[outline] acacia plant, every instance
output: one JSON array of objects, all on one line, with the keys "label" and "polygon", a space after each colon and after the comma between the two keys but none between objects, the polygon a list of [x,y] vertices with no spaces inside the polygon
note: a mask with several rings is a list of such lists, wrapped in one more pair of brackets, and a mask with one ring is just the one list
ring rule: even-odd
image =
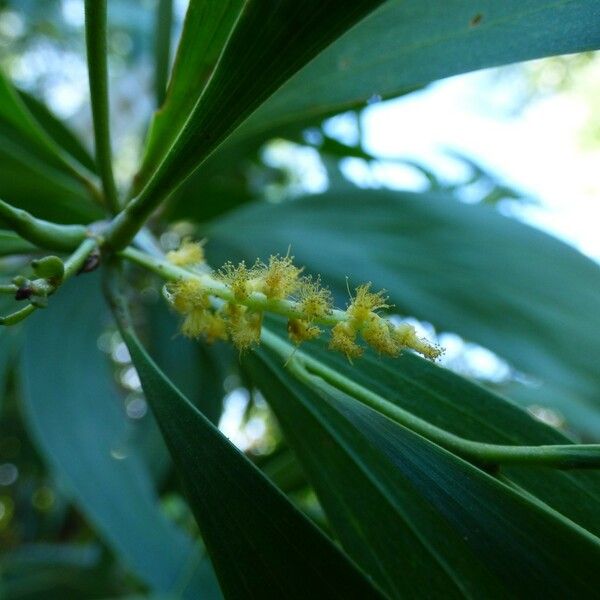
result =
[{"label": "acacia plant", "polygon": [[[85,30],[95,156],[39,102],[0,78],[0,250],[2,257],[0,379],[7,405],[16,399],[28,431],[65,500],[52,536],[31,540],[24,531],[6,538],[1,561],[6,597],[108,597],[143,592],[187,598],[596,597],[600,580],[600,468],[599,341],[600,276],[596,265],[562,243],[483,206],[462,204],[443,191],[420,194],[359,189],[332,179],[326,193],[273,203],[241,176],[265,142],[276,137],[294,139],[336,113],[412,92],[435,80],[476,69],[600,47],[600,6],[596,0],[487,2],[475,0],[190,0],[171,70],[171,2],[160,0],[156,9],[156,110],[148,126],[141,165],[127,187],[114,183],[107,50],[107,0],[85,0]],[[439,366],[440,344],[416,331],[414,317],[489,348],[537,384],[524,386],[514,379],[495,390]],[[217,429],[224,394],[234,385],[251,395],[247,410],[266,413],[271,443],[261,454],[240,451]],[[134,422],[126,417],[117,363],[125,366],[130,383],[138,378],[151,412]],[[322,135],[315,146],[327,160],[367,154]],[[523,404],[555,409],[567,419],[563,432],[533,418]]]}]

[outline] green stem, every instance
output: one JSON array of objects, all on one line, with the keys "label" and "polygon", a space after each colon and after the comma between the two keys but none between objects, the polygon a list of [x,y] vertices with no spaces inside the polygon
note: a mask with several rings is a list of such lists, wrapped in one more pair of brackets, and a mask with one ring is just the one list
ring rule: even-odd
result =
[{"label": "green stem", "polygon": [[155,38],[155,79],[154,83],[156,100],[157,106],[161,106],[165,98],[169,73],[171,45],[172,11],[173,0],[159,0],[156,15]]},{"label": "green stem", "polygon": [[120,250],[132,242],[133,239],[149,218],[152,212],[159,204],[159,197],[151,190],[147,187],[142,190],[140,195],[134,198],[128,203],[124,209],[115,216],[106,232],[106,245],[113,250]]},{"label": "green stem", "polygon": [[15,325],[23,320],[33,313],[36,309],[35,305],[30,304],[6,316],[0,316],[0,325],[7,326]]},{"label": "green stem", "polygon": [[[64,261],[64,273],[63,278],[49,293],[53,293],[70,278],[78,273],[87,258],[93,250],[97,247],[98,243],[96,239],[92,238],[85,238],[71,255]],[[25,319],[35,311],[37,307],[32,304],[30,304],[7,316],[0,316],[0,325],[8,326],[16,324]]]},{"label": "green stem", "polygon": [[[262,342],[282,358],[294,376],[311,387],[329,391],[331,386],[346,393],[396,422],[461,457],[490,471],[501,465],[535,465],[562,469],[585,468],[600,468],[600,445],[579,445],[521,446],[490,444],[465,439],[438,427],[405,410],[302,352],[273,333],[263,326],[261,337]],[[247,300],[235,299],[228,287],[207,274],[197,274],[132,248],[126,248],[117,255],[156,273],[167,281],[177,281],[183,279],[197,279],[209,294],[227,301],[234,301],[260,311],[269,311],[291,318],[302,317],[295,304],[288,300],[270,301],[261,293],[251,294]],[[335,311],[327,320],[328,324],[338,322],[347,318],[343,311]]]},{"label": "green stem", "polygon": [[77,274],[87,258],[96,248],[98,244],[97,240],[93,238],[86,238],[72,254],[65,260],[64,267],[64,274],[63,281],[65,281],[74,275]]},{"label": "green stem", "polygon": [[79,225],[60,225],[39,219],[34,217],[24,210],[13,207],[0,199],[0,218],[12,227],[14,232],[26,240],[40,247],[55,250],[69,251],[78,245],[87,235],[86,227]]},{"label": "green stem", "polygon": [[18,290],[18,286],[14,284],[0,284],[0,293],[3,294],[10,294],[14,295]]},{"label": "green stem", "polygon": [[[206,293],[227,302],[233,302],[244,305],[258,312],[269,312],[283,316],[289,319],[301,319],[306,317],[295,302],[288,300],[279,300],[269,299],[263,294],[259,292],[250,293],[247,298],[243,299],[236,298],[227,285],[219,281],[209,274],[201,274],[173,265],[167,261],[147,254],[133,248],[129,247],[116,254],[121,257],[127,259],[154,272],[167,281],[177,281],[183,279],[195,279],[200,282]],[[346,312],[334,309],[329,315],[314,319],[314,324],[332,325],[348,319]]]},{"label": "green stem", "polygon": [[440,428],[414,415],[355,382],[338,372],[298,350],[265,328],[263,329],[261,340],[285,360],[291,372],[300,380],[311,387],[327,390],[328,386],[333,386],[374,409],[396,422],[469,461],[487,468],[492,468],[501,465],[533,465],[564,469],[600,467],[600,444],[580,445],[522,446],[503,445],[483,443],[465,439]]},{"label": "green stem", "polygon": [[108,208],[115,214],[119,211],[119,201],[112,166],[112,156],[110,136],[108,75],[107,60],[107,0],[85,0],[85,23],[89,82],[95,138],[96,159]]}]

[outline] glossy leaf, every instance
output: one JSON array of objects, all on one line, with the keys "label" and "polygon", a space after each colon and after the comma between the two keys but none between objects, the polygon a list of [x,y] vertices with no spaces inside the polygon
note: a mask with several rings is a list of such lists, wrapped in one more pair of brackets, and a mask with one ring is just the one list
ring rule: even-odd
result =
[{"label": "glossy leaf", "polygon": [[9,256],[15,254],[20,254],[35,251],[36,247],[30,243],[23,239],[13,232],[9,230],[0,230],[0,256]]},{"label": "glossy leaf", "polygon": [[[25,101],[25,96],[20,96],[5,77],[0,74],[0,160],[3,166],[0,172],[1,197],[10,203],[25,209],[42,218],[55,219],[63,222],[88,221],[101,217],[102,211],[93,203],[90,183],[90,173],[71,153],[74,149],[74,139],[59,122],[34,100]],[[35,118],[28,106],[44,121],[47,131]]]},{"label": "glossy leaf", "polygon": [[114,571],[111,572],[107,565],[102,563],[101,547],[97,545],[41,543],[37,544],[25,544],[15,549],[0,554],[0,594],[3,600],[35,600],[42,597],[49,600],[61,600],[65,598],[84,598],[88,599],[112,597],[118,593],[119,583]]},{"label": "glossy leaf", "polygon": [[466,205],[440,195],[357,190],[338,194],[334,192],[276,206],[257,203],[224,217],[206,232],[213,243],[213,264],[227,259],[267,257],[274,252],[285,253],[290,245],[298,262],[333,286],[340,304],[347,301],[346,275],[351,288],[367,280],[388,291],[396,312],[430,321],[441,330],[454,331],[495,351],[525,373],[532,374],[557,391],[561,400],[560,409],[574,426],[593,435],[600,434],[597,390],[600,385],[596,356],[600,356],[600,339],[594,333],[600,326],[600,269],[597,265],[563,243],[539,231],[502,216],[488,207]]},{"label": "glossy leaf", "polygon": [[[445,430],[467,439],[479,442],[512,445],[567,445],[571,440],[555,429],[536,420],[528,413],[508,400],[461,376],[407,351],[398,358],[386,358],[369,351],[352,365],[345,357],[328,349],[324,338],[306,345],[302,350],[367,389],[398,406]],[[565,470],[511,466],[502,468],[502,474],[595,535],[600,537],[600,515],[597,508],[600,503],[600,473],[593,470]],[[269,320],[269,327],[285,337],[286,331],[283,324]]]},{"label": "glossy leaf", "polygon": [[433,0],[390,0],[339,39],[293,77],[250,117],[235,137],[252,136],[325,117],[351,108],[362,107],[369,101],[395,97],[433,81],[460,73],[552,55],[578,52],[600,48],[600,7],[595,0],[578,0],[560,3],[536,0],[506,0],[502,2],[483,2],[476,0],[455,0],[448,2]]},{"label": "glossy leaf", "polygon": [[29,112],[50,138],[59,146],[91,173],[96,173],[96,167],[95,162],[89,151],[78,138],[64,123],[51,113],[49,109],[41,102],[31,95],[26,93],[21,90],[17,90],[18,95],[27,108]]},{"label": "glossy leaf", "polygon": [[233,365],[237,360],[232,349],[224,344],[209,345],[201,343],[193,343],[177,333],[179,325],[177,316],[165,312],[163,300],[149,309],[152,327],[149,333],[148,343],[156,363],[170,380],[213,424],[217,424],[222,411],[222,402],[225,394],[224,379],[234,370]]},{"label": "glossy leaf", "polygon": [[23,361],[24,405],[25,415],[32,436],[57,477],[63,482],[71,497],[104,539],[136,574],[152,588],[164,592],[181,591],[186,598],[215,597],[215,584],[209,565],[202,560],[198,546],[169,522],[161,510],[147,468],[138,451],[131,443],[136,425],[127,422],[120,397],[117,393],[108,361],[97,349],[97,341],[107,317],[98,288],[100,282],[93,274],[69,283],[54,296],[48,308],[28,319]]},{"label": "glossy leaf", "polygon": [[294,508],[284,496],[170,383],[146,353],[131,328],[121,330],[140,377],[147,398],[151,405],[181,477],[191,506],[226,597],[245,598],[274,597],[305,598],[311,595],[330,598],[364,598],[379,597],[378,593],[333,544]]},{"label": "glossy leaf", "polygon": [[248,361],[253,377],[276,413],[289,443],[293,446],[317,492],[335,533],[350,556],[393,597],[422,597],[425,589],[430,597],[499,597],[532,595],[544,588],[551,597],[592,594],[600,581],[596,565],[600,555],[600,540],[476,468],[320,380],[309,388],[294,380],[281,365],[281,357],[274,357],[259,349]]},{"label": "glossy leaf", "polygon": [[[357,0],[350,5],[342,0],[332,0],[326,3],[310,0],[299,3],[292,0],[282,0],[274,4],[251,0],[244,3],[237,1],[207,3],[194,0],[186,21],[173,77],[170,83],[164,113],[159,113],[147,144],[148,149],[136,182],[136,192],[147,186],[141,195],[152,198],[171,191],[188,176],[236,127],[284,82],[336,38],[380,4],[382,0]],[[196,79],[190,89],[187,81],[177,81],[192,73]]]}]

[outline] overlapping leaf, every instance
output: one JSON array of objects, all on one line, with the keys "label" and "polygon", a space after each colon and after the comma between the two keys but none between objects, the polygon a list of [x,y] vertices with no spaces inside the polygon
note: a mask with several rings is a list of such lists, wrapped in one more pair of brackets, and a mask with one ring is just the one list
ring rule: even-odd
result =
[{"label": "overlapping leaf", "polygon": [[260,349],[248,361],[253,377],[278,416],[288,441],[294,448],[317,492],[334,530],[348,553],[393,597],[499,597],[532,595],[543,589],[547,595],[559,598],[569,594],[590,595],[600,582],[596,566],[600,553],[600,540],[523,495],[332,387],[319,378],[309,387],[301,385],[282,369],[281,357],[274,357]]},{"label": "overlapping leaf", "polygon": [[152,588],[165,593],[176,591],[186,597],[215,597],[215,581],[206,560],[202,559],[197,545],[169,522],[160,509],[147,468],[132,441],[135,426],[127,422],[108,362],[97,350],[97,341],[103,327],[106,314],[98,290],[99,282],[95,276],[69,283],[54,297],[48,308],[28,320],[23,360],[24,406],[28,426],[45,458],[78,506],[106,541],[135,573]]},{"label": "overlapping leaf", "polygon": [[148,398],[183,481],[190,502],[225,595],[234,598],[282,597],[289,598],[323,597],[332,598],[364,598],[379,597],[378,593],[335,546],[294,508],[282,494],[170,383],[148,356],[130,328],[126,327],[122,331]]},{"label": "overlapping leaf", "polygon": [[597,265],[566,245],[541,232],[504,217],[486,207],[464,205],[444,196],[358,190],[323,195],[281,205],[253,204],[215,223],[208,233],[212,241],[214,264],[226,259],[265,257],[275,252],[285,253],[290,245],[298,263],[306,266],[309,272],[321,273],[325,282],[332,284],[341,305],[347,300],[346,275],[351,286],[371,280],[376,288],[386,288],[397,312],[427,320],[443,330],[454,331],[499,353],[525,372],[535,375],[557,392],[561,410],[577,428],[597,436],[600,431],[597,391],[600,385],[596,357],[600,355],[600,341],[594,332],[600,327],[600,270]]},{"label": "overlapping leaf", "polygon": [[102,211],[93,203],[90,183],[89,158],[71,133],[39,103],[18,93],[0,73],[0,161],[2,165],[0,172],[1,197],[8,202],[25,209],[40,217],[65,222],[89,221],[101,217]]},{"label": "overlapping leaf", "polygon": [[[504,445],[566,445],[571,441],[557,430],[536,420],[528,413],[508,400],[463,377],[411,353],[406,353],[397,358],[386,358],[369,351],[354,364],[350,364],[345,357],[328,349],[324,339],[307,344],[304,349],[311,356],[367,389],[398,406],[445,430],[469,440]],[[593,470],[579,470],[567,471],[554,469],[510,466],[502,468],[502,474],[595,535],[600,537],[600,516],[597,509],[600,502],[600,473]],[[286,336],[285,326],[271,318],[268,325],[281,335]]]},{"label": "overlapping leaf", "polygon": [[[236,127],[283,83],[332,41],[380,4],[382,0],[358,0],[349,4],[341,0],[325,2],[310,0],[299,3],[292,0],[283,0],[274,4],[253,0],[208,3],[193,1],[185,25],[174,74],[169,86],[169,93],[164,110],[157,118],[148,143],[148,149],[135,186],[136,192],[148,184],[142,194],[152,197],[166,194],[190,174]],[[187,79],[181,82],[174,79],[188,77],[192,73],[196,79],[190,88]]]},{"label": "overlapping leaf", "polygon": [[293,124],[309,122],[351,108],[362,107],[369,100],[395,97],[435,80],[478,69],[553,55],[592,50],[600,47],[600,8],[596,0],[577,0],[560,3],[536,0],[510,0],[498,3],[473,0],[455,0],[451,2],[432,0],[390,0],[339,39],[293,77],[251,116],[232,140],[269,131],[278,131]]},{"label": "overlapping leaf", "polygon": [[15,254],[26,253],[30,252],[35,249],[35,246],[23,239],[13,232],[8,230],[0,230],[0,256],[7,256]]}]

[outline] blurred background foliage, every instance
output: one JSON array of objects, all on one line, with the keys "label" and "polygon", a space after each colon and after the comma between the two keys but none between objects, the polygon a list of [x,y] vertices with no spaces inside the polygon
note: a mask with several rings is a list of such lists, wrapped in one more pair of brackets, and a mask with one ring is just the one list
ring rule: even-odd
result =
[{"label": "blurred background foliage", "polygon": [[[165,249],[176,247],[183,236],[204,230],[202,224],[246,202],[282,203],[330,188],[404,188],[450,193],[464,202],[485,204],[506,214],[519,215],[513,207],[539,203],[538,199],[483,165],[478,158],[452,148],[445,148],[446,159],[455,165],[450,173],[410,157],[380,157],[365,148],[363,112],[370,106],[283,132],[274,139],[251,141],[231,160],[210,161],[174,194],[164,212],[175,224],[160,240]],[[4,597],[33,598],[52,587],[55,597],[105,597],[142,592],[145,587],[122,565],[64,494],[62,483],[42,460],[26,417],[14,357],[21,339],[3,329],[0,344],[0,549],[19,549],[0,563]],[[246,382],[234,352],[224,347],[195,346],[173,337],[176,321],[160,307],[156,283],[151,276],[138,274],[142,300],[135,316],[139,323],[151,322],[147,340],[158,362],[233,442],[245,451],[321,527],[327,528],[325,517],[299,466],[283,441],[279,428],[263,397]],[[88,150],[93,149],[85,57],[83,4],[78,0],[1,0],[0,5],[0,67],[22,91],[45,103],[57,116],[69,123]],[[121,186],[130,179],[139,163],[146,126],[155,107],[152,40],[155,28],[156,1],[111,0],[109,54],[116,175]],[[509,86],[510,100],[488,108],[515,118],[538,100],[557,95],[578,96],[589,109],[578,135],[583,149],[599,149],[600,139],[600,54],[589,53],[551,58],[491,70],[486,74],[491,96],[501,98]],[[115,330],[103,329],[95,340],[113,376],[116,400],[130,424],[126,435],[151,458],[152,475],[158,483],[162,511],[168,520],[195,534],[195,525],[141,391],[140,384],[123,341]],[[448,349],[443,364],[459,373],[522,399],[533,415],[548,424],[576,434],[560,412],[547,406],[535,395],[536,382],[487,349],[449,332],[436,332],[440,343]],[[186,2],[174,2],[173,41],[181,28]],[[185,201],[190,194],[210,196],[215,202],[192,204]],[[434,338],[436,333],[431,324],[414,321],[421,331]],[[203,373],[211,373],[210,385],[197,394]],[[112,450],[112,459],[118,461],[126,451],[118,443]],[[19,265],[5,258],[0,265],[5,274]]]}]

